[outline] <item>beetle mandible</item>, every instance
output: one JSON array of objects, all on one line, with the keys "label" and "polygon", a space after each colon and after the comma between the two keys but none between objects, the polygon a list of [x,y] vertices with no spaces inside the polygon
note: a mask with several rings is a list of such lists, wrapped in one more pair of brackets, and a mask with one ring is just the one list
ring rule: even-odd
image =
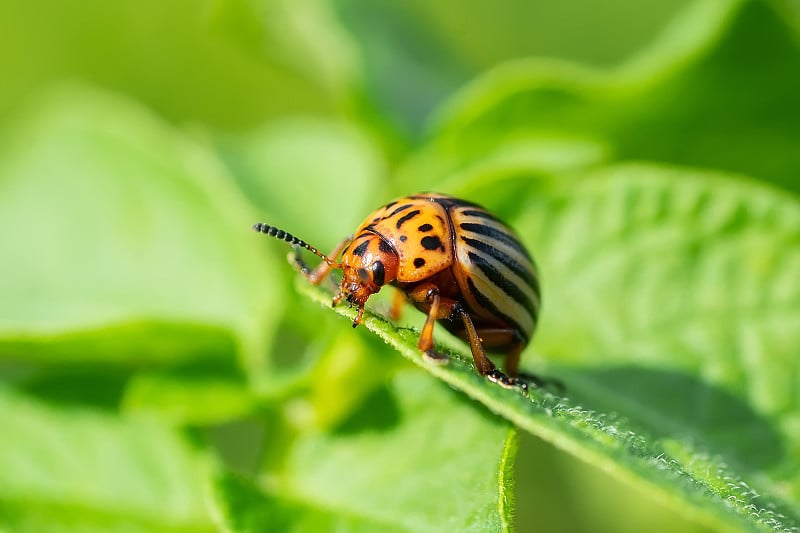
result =
[{"label": "beetle mandible", "polygon": [[[476,204],[450,196],[436,193],[421,193],[404,197],[389,203],[370,214],[351,237],[346,238],[327,256],[287,232],[263,223],[254,224],[254,230],[303,248],[322,258],[323,262],[313,271],[297,258],[301,271],[312,284],[320,284],[333,269],[342,269],[341,285],[331,304],[335,306],[344,299],[358,308],[353,327],[361,322],[366,301],[388,283],[398,288],[390,316],[398,318],[406,298],[427,316],[417,345],[429,359],[446,359],[434,351],[433,333],[435,321],[439,321],[446,329],[469,343],[477,372],[507,388],[520,387],[524,392],[528,390],[527,379],[537,386],[545,383],[542,379],[529,375],[521,378],[518,371],[520,355],[535,330],[541,300],[537,269],[533,259],[511,229],[488,211]],[[486,349],[506,354],[505,374],[499,370],[486,355]]]}]

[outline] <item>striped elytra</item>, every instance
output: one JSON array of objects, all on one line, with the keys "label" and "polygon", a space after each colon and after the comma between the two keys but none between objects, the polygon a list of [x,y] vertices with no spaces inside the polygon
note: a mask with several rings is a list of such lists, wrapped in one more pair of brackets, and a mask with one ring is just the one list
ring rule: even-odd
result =
[{"label": "striped elytra", "polygon": [[[520,355],[535,330],[540,304],[540,288],[535,263],[514,232],[489,211],[473,203],[443,194],[423,193],[404,197],[385,205],[369,215],[350,237],[344,240],[329,257],[288,233],[265,224],[256,224],[253,229],[311,251],[325,261],[312,272],[297,258],[303,274],[314,284],[321,283],[332,269],[342,269],[341,286],[333,301],[334,306],[344,299],[359,308],[352,326],[361,323],[365,301],[388,283],[400,290],[391,311],[394,318],[398,317],[404,300],[408,300],[428,316],[417,345],[429,358],[440,361],[445,359],[434,351],[433,330],[437,321],[450,331],[469,342],[476,368],[480,374],[506,387],[518,387],[527,392],[528,382],[517,375]],[[486,349],[506,355],[505,373],[501,372],[486,355]],[[538,385],[542,380],[530,377]]]}]

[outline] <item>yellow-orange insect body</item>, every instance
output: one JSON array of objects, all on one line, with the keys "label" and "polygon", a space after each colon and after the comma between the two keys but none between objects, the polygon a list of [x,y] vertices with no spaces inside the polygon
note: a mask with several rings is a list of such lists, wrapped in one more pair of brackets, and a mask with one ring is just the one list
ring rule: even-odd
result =
[{"label": "yellow-orange insect body", "polygon": [[[441,194],[423,193],[402,198],[388,204],[369,215],[353,234],[342,242],[329,257],[288,233],[265,224],[256,224],[253,229],[310,250],[325,261],[313,272],[303,266],[303,272],[312,283],[319,284],[333,268],[343,270],[339,292],[333,297],[333,306],[345,299],[359,309],[353,327],[361,322],[365,302],[385,285],[392,284],[428,317],[419,339],[419,348],[430,357],[440,359],[433,349],[433,327],[438,319],[448,330],[468,341],[478,372],[505,386],[519,386],[527,391],[527,383],[517,377],[519,357],[535,329],[540,302],[540,292],[535,264],[512,230],[487,211],[476,204]],[[506,374],[499,371],[486,355],[485,348],[507,354]],[[396,300],[392,315],[398,316],[403,300]],[[334,261],[341,252],[341,261]]]}]

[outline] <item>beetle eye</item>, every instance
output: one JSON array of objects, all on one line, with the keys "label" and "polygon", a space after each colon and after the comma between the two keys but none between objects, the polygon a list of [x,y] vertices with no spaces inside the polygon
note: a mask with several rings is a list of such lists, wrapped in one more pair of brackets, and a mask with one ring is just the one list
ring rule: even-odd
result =
[{"label": "beetle eye", "polygon": [[372,272],[372,281],[378,286],[384,285],[385,279],[385,268],[383,262],[377,260],[372,266],[371,270]]},{"label": "beetle eye", "polygon": [[357,274],[360,280],[365,283],[369,281],[370,281],[370,275],[368,271],[362,268],[357,269]]}]

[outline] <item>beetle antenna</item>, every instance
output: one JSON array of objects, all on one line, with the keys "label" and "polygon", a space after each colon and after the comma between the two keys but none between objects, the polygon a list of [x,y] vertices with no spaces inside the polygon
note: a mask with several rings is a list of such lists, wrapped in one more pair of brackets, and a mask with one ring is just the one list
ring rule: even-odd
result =
[{"label": "beetle antenna", "polygon": [[336,267],[336,262],[332,260],[315,248],[311,246],[302,240],[281,229],[262,223],[257,223],[252,226],[253,231],[262,233],[280,240],[283,240],[294,246],[298,246],[309,251],[322,259],[329,265]]}]

